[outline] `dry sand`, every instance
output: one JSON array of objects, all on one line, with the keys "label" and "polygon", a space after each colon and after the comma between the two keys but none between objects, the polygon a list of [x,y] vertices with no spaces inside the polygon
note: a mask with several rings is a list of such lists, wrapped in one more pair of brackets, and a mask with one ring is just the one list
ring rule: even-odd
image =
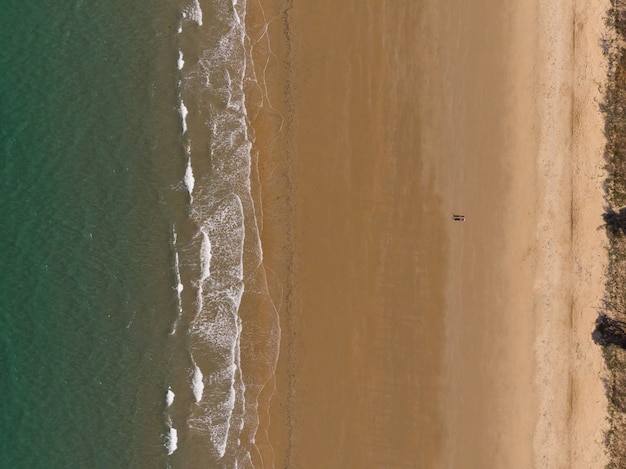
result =
[{"label": "dry sand", "polygon": [[[599,45],[607,3],[599,0],[535,2],[482,0],[478,2],[377,0],[294,2],[257,1],[255,13],[268,19],[273,57],[264,69],[275,112],[256,120],[258,146],[263,142],[258,164],[263,192],[263,244],[267,267],[281,318],[282,340],[270,415],[262,416],[257,461],[273,467],[576,468],[604,467],[606,460],[602,444],[606,414],[601,353],[589,337],[602,296],[605,255],[601,216],[603,208],[603,121],[598,109],[606,67]],[[466,223],[451,222],[453,210],[466,214]]]}]

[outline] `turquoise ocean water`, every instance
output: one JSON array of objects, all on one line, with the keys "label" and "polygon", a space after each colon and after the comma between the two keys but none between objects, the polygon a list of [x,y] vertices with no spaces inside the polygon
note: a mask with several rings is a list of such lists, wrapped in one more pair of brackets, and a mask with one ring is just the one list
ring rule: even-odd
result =
[{"label": "turquoise ocean water", "polygon": [[[231,1],[205,5],[171,1],[11,0],[3,3],[0,28],[0,467],[20,468],[205,467],[244,467],[254,438],[255,420],[244,403],[249,392],[241,365],[240,340],[245,324],[238,315],[242,294],[260,260],[251,200],[248,189],[250,146],[242,89],[245,48],[239,41],[224,49],[224,37],[243,38],[235,26],[245,11],[245,5],[235,8]],[[241,57],[233,72],[222,60],[209,69],[218,80],[200,74],[202,59],[216,56],[217,46],[224,57]]]}]

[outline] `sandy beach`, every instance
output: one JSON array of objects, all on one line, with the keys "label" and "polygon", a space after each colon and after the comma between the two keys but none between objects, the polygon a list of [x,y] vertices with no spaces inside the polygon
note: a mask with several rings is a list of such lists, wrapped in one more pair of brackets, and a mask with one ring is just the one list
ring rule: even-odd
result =
[{"label": "sandy beach", "polygon": [[[605,236],[601,229],[603,206],[603,120],[598,108],[607,67],[598,41],[603,36],[606,1],[499,2],[484,0],[467,5],[455,2],[365,1],[290,3],[263,1],[248,7],[255,15],[266,19],[272,52],[263,67],[273,110],[255,120],[263,210],[262,239],[266,271],[280,317],[282,336],[275,380],[263,396],[271,401],[270,414],[261,416],[256,462],[268,467],[578,468],[605,467],[603,436],[606,416],[601,352],[590,336],[604,290]],[[452,221],[452,212],[466,215],[465,223]]]}]

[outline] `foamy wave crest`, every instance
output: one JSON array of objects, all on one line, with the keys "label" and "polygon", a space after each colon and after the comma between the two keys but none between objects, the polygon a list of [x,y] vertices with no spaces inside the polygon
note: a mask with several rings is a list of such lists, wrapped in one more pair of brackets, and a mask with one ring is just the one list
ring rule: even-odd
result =
[{"label": "foamy wave crest", "polygon": [[[214,452],[221,458],[226,448],[237,397],[243,402],[243,387],[238,369],[241,323],[238,313],[244,288],[243,277],[244,214],[240,198],[232,192],[213,204],[208,199],[205,204],[195,204],[194,209],[203,212],[208,204],[212,209],[207,215],[195,213],[196,218],[202,219],[201,270],[198,288],[200,297],[198,314],[189,326],[194,352],[210,356],[211,368],[217,370],[204,379],[204,394],[196,401],[201,404],[202,412],[190,418],[190,427],[207,435],[213,444]],[[237,427],[242,427],[238,420]]]},{"label": "foamy wave crest", "polygon": [[221,357],[222,365],[227,368],[235,367],[236,349],[240,331],[240,323],[237,312],[243,291],[242,287],[238,291],[231,293],[214,293],[209,301],[205,303],[205,310],[192,324],[191,332],[196,340],[200,342]]},{"label": "foamy wave crest", "polygon": [[209,236],[206,231],[201,229],[202,238],[201,247],[201,271],[200,282],[203,282],[210,277],[211,271],[212,245]]},{"label": "foamy wave crest", "polygon": [[173,404],[175,398],[175,394],[169,386],[166,395],[166,406],[169,407]]},{"label": "foamy wave crest", "polygon": [[191,163],[191,159],[189,156],[187,163],[187,165],[183,181],[186,189],[190,197],[190,203],[194,202],[193,201],[193,191],[195,184],[195,180]]},{"label": "foamy wave crest", "polygon": [[202,400],[204,389],[203,375],[199,367],[195,363],[192,373],[192,391],[196,402],[200,402]]},{"label": "foamy wave crest", "polygon": [[180,264],[179,253],[177,247],[177,235],[176,226],[172,224],[172,247],[174,251],[174,271],[176,284],[174,288],[176,292],[177,306],[178,315],[172,327],[170,334],[174,334],[175,332],[183,312],[182,303],[182,297],[181,295],[184,288],[181,277],[180,270]]},{"label": "foamy wave crest", "polygon": [[169,424],[168,427],[168,431],[165,438],[165,445],[168,455],[172,454],[176,451],[177,447],[178,439],[178,434],[176,429]]},{"label": "foamy wave crest", "polygon": [[198,0],[192,0],[191,4],[187,6],[183,9],[183,18],[190,21],[194,22],[201,26],[203,23],[203,16],[201,8]]},{"label": "foamy wave crest", "polygon": [[228,441],[228,437],[231,430],[231,423],[232,411],[235,405],[236,397],[235,382],[236,384],[237,368],[233,365],[209,376],[210,385],[202,403],[202,412],[190,419],[189,424],[190,428],[201,434],[207,435],[218,458],[224,457]]},{"label": "foamy wave crest", "polygon": [[183,52],[179,50],[178,52],[178,56],[177,65],[178,70],[182,70],[184,66]]},{"label": "foamy wave crest", "polygon": [[[164,436],[164,444],[168,455],[172,454],[176,451],[178,444],[178,432],[173,426],[172,422],[171,417],[168,412],[167,419],[167,432]],[[174,403],[175,395],[170,386],[169,385],[165,397],[166,403],[166,407],[169,409],[172,405]]]},{"label": "foamy wave crest", "polygon": [[[263,294],[264,277],[260,280],[261,249],[254,204],[251,193],[252,144],[248,129],[249,125],[244,88],[254,81],[254,74],[246,75],[251,51],[246,49],[246,3],[241,0],[207,0],[211,13],[206,19],[211,35],[201,44],[193,43],[203,48],[197,63],[189,61],[197,54],[184,54],[187,61],[182,65],[183,55],[179,54],[179,67],[184,85],[181,89],[181,113],[184,124],[186,153],[189,158],[193,144],[193,172],[188,160],[184,180],[188,191],[193,193],[189,213],[196,230],[189,250],[194,256],[185,264],[190,266],[192,282],[185,282],[186,287],[196,289],[195,313],[189,320],[188,330],[192,359],[191,384],[195,402],[189,409],[187,421],[190,431],[208,437],[212,457],[221,458],[228,454],[222,461],[230,468],[250,460],[249,450],[253,444],[258,422],[256,402],[257,390],[247,394],[241,365],[242,331],[245,326],[240,315],[242,299],[247,287],[252,295]],[[194,104],[187,128],[182,100],[183,94],[186,102]],[[193,5],[184,10],[183,24],[195,17]],[[194,134],[203,122],[208,125],[201,133]],[[263,387],[251,381],[250,391],[254,386]],[[249,406],[245,401],[251,395]]]},{"label": "foamy wave crest", "polygon": [[175,257],[175,269],[176,285],[175,289],[177,293],[179,305],[181,304],[181,294],[184,289],[184,285],[182,283],[180,275],[180,268],[179,255],[177,251],[174,253]]},{"label": "foamy wave crest", "polygon": [[207,216],[203,212],[205,211],[204,204],[195,204],[192,210],[193,214],[202,220],[201,229],[203,236],[203,261],[207,260],[206,254],[210,255],[206,269],[203,265],[201,281],[206,283],[205,290],[211,293],[228,291],[233,285],[239,285],[243,279],[243,266],[244,220],[243,208],[239,197],[232,193],[227,195],[218,202],[213,205],[213,210]]}]

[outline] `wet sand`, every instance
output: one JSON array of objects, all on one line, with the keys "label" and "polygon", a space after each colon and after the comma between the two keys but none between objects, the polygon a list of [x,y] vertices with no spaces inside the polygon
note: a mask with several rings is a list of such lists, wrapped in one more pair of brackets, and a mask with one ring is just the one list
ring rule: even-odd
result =
[{"label": "wet sand", "polygon": [[[603,291],[604,235],[598,228],[602,222],[602,119],[597,106],[606,69],[598,42],[603,30],[604,2],[555,2],[536,4],[482,0],[469,5],[443,1],[321,1],[288,5],[267,1],[257,4],[268,21],[273,54],[266,72],[276,114],[257,121],[258,142],[270,142],[258,156],[263,208],[263,249],[283,332],[269,416],[261,417],[257,461],[276,467],[477,467],[604,467],[602,435],[606,415],[600,350],[592,344],[590,335]],[[451,213],[464,213],[467,222],[452,222]]]}]

